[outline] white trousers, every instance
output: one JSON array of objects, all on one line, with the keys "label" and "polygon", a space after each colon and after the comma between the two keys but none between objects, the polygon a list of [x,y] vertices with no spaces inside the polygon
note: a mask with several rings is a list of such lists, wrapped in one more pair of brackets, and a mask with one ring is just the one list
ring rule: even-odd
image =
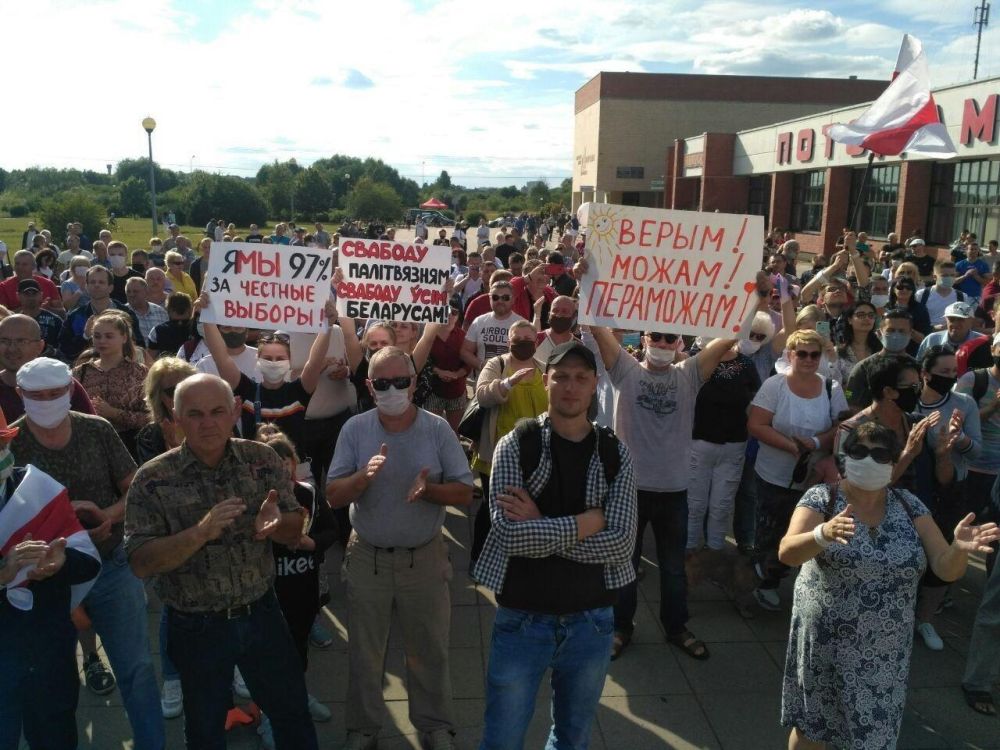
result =
[{"label": "white trousers", "polygon": [[731,530],[735,498],[741,479],[746,447],[746,442],[718,444],[700,440],[693,440],[691,449],[688,491],[688,549],[699,549],[704,542],[707,530],[707,544],[710,549],[724,549],[726,534]]}]

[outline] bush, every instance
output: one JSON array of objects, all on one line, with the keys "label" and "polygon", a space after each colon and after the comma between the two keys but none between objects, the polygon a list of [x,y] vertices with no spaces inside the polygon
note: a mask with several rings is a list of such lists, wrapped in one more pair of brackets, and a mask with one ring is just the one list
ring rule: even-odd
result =
[{"label": "bush", "polygon": [[53,198],[44,202],[41,209],[41,219],[43,226],[51,230],[55,243],[63,245],[66,225],[71,222],[79,222],[83,224],[85,234],[92,238],[96,238],[99,232],[104,228],[106,215],[104,206],[95,199],[91,191],[86,188],[76,188],[56,194]]},{"label": "bush", "polygon": [[203,173],[198,173],[193,178],[192,185],[182,209],[187,221],[196,226],[204,226],[210,218],[221,218],[228,222],[232,222],[240,226],[247,226],[252,223],[262,223],[267,215],[267,206],[261,194],[253,184],[241,178]]},{"label": "bush", "polygon": [[464,219],[470,228],[478,226],[480,219],[484,218],[488,219],[487,215],[482,211],[474,210],[466,213]]},{"label": "bush", "polygon": [[401,198],[389,184],[376,182],[365,176],[355,184],[347,199],[347,212],[352,218],[362,220],[374,220],[397,221],[403,212]]},{"label": "bush", "polygon": [[8,207],[8,211],[11,218],[20,218],[25,217],[29,214],[29,209],[27,205],[21,204],[19,205],[12,205]]}]

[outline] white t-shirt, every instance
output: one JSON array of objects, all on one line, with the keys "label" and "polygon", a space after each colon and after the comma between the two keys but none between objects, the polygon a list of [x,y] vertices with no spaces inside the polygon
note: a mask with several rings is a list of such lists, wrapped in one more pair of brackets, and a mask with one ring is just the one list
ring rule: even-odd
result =
[{"label": "white t-shirt", "polygon": [[[256,382],[259,378],[259,374],[256,369],[257,355],[257,348],[245,346],[244,351],[232,358],[238,369],[250,379]],[[219,375],[215,361],[211,354],[204,354],[195,361],[195,357],[199,352],[199,348],[204,347],[204,341],[201,341],[191,356],[195,364],[195,368],[200,372],[216,375]]]},{"label": "white t-shirt", "polygon": [[[319,419],[333,416],[356,406],[357,400],[356,390],[349,377],[340,379],[332,379],[328,377],[329,369],[325,369],[318,380],[316,389],[311,398],[306,411],[306,420]],[[290,334],[291,360],[293,370],[300,371],[305,366],[316,334],[298,332]],[[343,332],[339,325],[331,327],[331,334],[326,356],[346,363],[347,359]]]},{"label": "white t-shirt", "polygon": [[[812,398],[801,398],[789,390],[787,376],[778,374],[768,378],[762,385],[752,402],[752,406],[759,407],[773,414],[771,426],[784,436],[808,438],[828,430],[838,414],[849,407],[839,383],[833,381],[829,398],[824,384],[821,388],[819,396]],[[792,480],[792,474],[797,462],[796,456],[761,442],[756,462],[756,474],[766,482],[782,487],[788,487]]]},{"label": "white t-shirt", "polygon": [[505,318],[501,320],[491,311],[475,318],[467,331],[465,340],[475,342],[477,347],[477,356],[481,367],[488,359],[507,352],[509,348],[509,330],[512,324],[524,318],[512,312]]},{"label": "white t-shirt", "polygon": [[939,294],[936,287],[931,287],[920,290],[916,293],[916,297],[919,302],[925,302],[930,319],[931,326],[935,326],[944,324],[944,312],[946,307],[959,300],[956,291],[953,287],[945,297]]},{"label": "white t-shirt", "polygon": [[[483,290],[483,280],[481,275],[476,279],[469,279],[463,288],[461,294],[461,298],[463,306],[467,304],[469,300]],[[468,276],[467,273],[456,278],[456,285]]]}]

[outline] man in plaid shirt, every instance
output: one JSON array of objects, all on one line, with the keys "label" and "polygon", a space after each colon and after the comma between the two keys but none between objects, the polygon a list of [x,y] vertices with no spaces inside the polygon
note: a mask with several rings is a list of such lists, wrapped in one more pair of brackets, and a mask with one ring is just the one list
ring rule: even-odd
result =
[{"label": "man in plaid shirt", "polygon": [[[576,340],[555,346],[547,360],[545,379],[550,409],[533,423],[525,421],[499,441],[494,454],[489,496],[492,528],[475,569],[476,579],[496,592],[498,604],[487,676],[487,700],[482,750],[521,747],[534,709],[539,682],[547,669],[552,668],[552,725],[549,746],[586,747],[610,659],[617,591],[635,578],[631,562],[636,532],[636,491],[629,450],[610,433],[589,422],[586,414],[597,387],[595,354]],[[540,455],[521,456],[522,450],[533,450]]]}]

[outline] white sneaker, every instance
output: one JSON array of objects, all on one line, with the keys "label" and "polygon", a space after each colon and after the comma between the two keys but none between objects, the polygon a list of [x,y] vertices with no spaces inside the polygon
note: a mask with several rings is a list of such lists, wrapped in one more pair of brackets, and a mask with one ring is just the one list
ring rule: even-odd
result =
[{"label": "white sneaker", "polygon": [[779,611],[781,607],[781,602],[780,597],[776,589],[766,589],[758,588],[754,590],[754,597],[758,604],[761,608],[770,611]]},{"label": "white sneaker", "polygon": [[326,722],[331,720],[332,714],[328,708],[317,700],[314,696],[308,694],[308,709],[312,719],[315,722]]},{"label": "white sneaker", "polygon": [[918,634],[921,636],[926,646],[933,651],[941,651],[945,648],[942,640],[931,623],[925,622],[918,625],[916,629]]},{"label": "white sneaker", "polygon": [[233,689],[234,693],[241,698],[246,699],[250,699],[251,695],[237,666],[234,668]]},{"label": "white sneaker", "polygon": [[179,717],[183,711],[183,697],[180,679],[164,680],[161,696],[161,710],[164,719],[173,719]]},{"label": "white sneaker", "polygon": [[378,744],[377,733],[370,734],[357,731],[349,731],[344,744],[342,750],[377,750]]},{"label": "white sneaker", "polygon": [[257,732],[261,740],[261,746],[267,750],[276,750],[275,740],[274,739],[270,721],[265,714],[261,714],[260,722],[257,728]]}]

